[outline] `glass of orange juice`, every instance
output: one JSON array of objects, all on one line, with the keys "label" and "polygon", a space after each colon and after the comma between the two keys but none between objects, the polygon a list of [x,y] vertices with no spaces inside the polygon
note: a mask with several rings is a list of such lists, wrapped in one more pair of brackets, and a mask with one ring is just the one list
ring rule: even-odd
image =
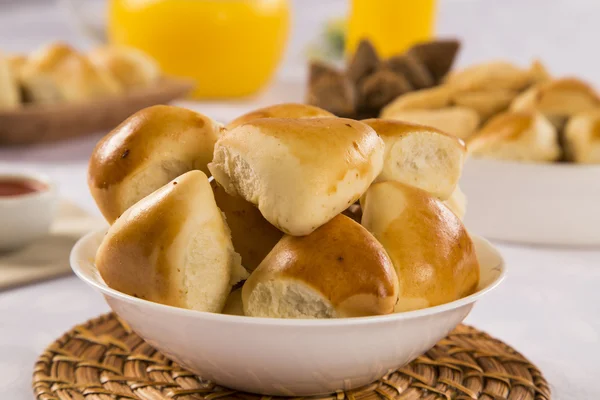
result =
[{"label": "glass of orange juice", "polygon": [[433,33],[436,0],[350,0],[351,4],[346,45],[346,52],[351,55],[354,51],[361,39],[369,39],[382,57],[389,57],[404,52],[413,44],[430,39]]},{"label": "glass of orange juice", "polygon": [[254,93],[266,85],[274,73],[282,57],[287,39],[290,22],[290,9],[289,0],[110,0],[108,18],[108,39],[111,43],[139,48],[155,58],[160,64],[164,72],[169,75],[193,78],[198,84],[193,96],[197,98],[226,98],[246,96]]}]

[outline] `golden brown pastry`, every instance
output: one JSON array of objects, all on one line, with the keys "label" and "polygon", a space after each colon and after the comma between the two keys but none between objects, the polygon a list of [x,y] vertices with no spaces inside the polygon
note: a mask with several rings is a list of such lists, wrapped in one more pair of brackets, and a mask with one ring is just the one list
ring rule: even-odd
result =
[{"label": "golden brown pastry", "polygon": [[23,69],[27,61],[27,57],[25,55],[19,54],[12,54],[7,56],[7,58],[12,69],[14,75],[20,80],[20,77]]},{"label": "golden brown pastry", "polygon": [[240,254],[243,266],[250,271],[254,270],[282,237],[283,233],[268,222],[262,215],[256,206],[239,196],[232,196],[226,193],[224,189],[213,179],[210,183],[214,193],[216,204],[226,217],[227,223],[231,231],[232,240],[235,251]]},{"label": "golden brown pastry", "polygon": [[455,106],[437,109],[414,109],[400,110],[393,113],[388,113],[384,114],[383,118],[393,119],[410,123],[424,125],[432,127],[448,133],[462,139],[467,139],[476,131],[480,123],[480,118],[477,112],[470,108],[464,107]]},{"label": "golden brown pastry", "polygon": [[595,110],[583,112],[572,117],[566,125],[564,140],[568,159],[583,164],[600,164],[600,108]]},{"label": "golden brown pastry", "polygon": [[94,49],[87,55],[91,62],[101,69],[108,71],[119,82],[121,86],[127,90],[151,86],[157,82],[161,76],[161,71],[157,62],[151,57],[145,53],[137,49],[129,47],[113,46],[102,46]]},{"label": "golden brown pastry", "polygon": [[94,66],[85,56],[66,44],[58,43],[53,43],[42,48],[31,54],[21,72],[21,80],[27,99],[35,103],[51,103],[85,101],[118,94],[122,92],[122,88],[113,76],[107,72]]},{"label": "golden brown pastry", "polygon": [[321,108],[311,105],[296,103],[283,103],[258,109],[238,117],[225,126],[227,129],[231,129],[256,119],[265,118],[303,118],[326,117],[334,117],[334,114]]},{"label": "golden brown pastry", "polygon": [[382,138],[385,143],[384,165],[381,173],[375,181],[397,181],[423,189],[442,199],[448,199],[454,190],[462,172],[463,165],[466,155],[466,148],[462,140],[434,128],[394,120],[378,119],[370,119],[361,121],[373,128]]},{"label": "golden brown pastry", "polygon": [[398,280],[391,262],[383,247],[367,230],[346,216],[339,215],[310,234],[302,237],[285,235],[245,283],[242,290],[242,298],[245,315],[260,317],[293,318],[334,318],[353,317],[388,314],[392,312],[398,296]]},{"label": "golden brown pastry", "polygon": [[17,78],[12,66],[7,57],[0,53],[0,110],[17,108],[20,104],[20,96]]},{"label": "golden brown pastry", "polygon": [[483,90],[460,92],[454,93],[452,100],[453,104],[472,109],[477,112],[481,120],[484,121],[493,116],[503,111],[507,110],[513,100],[518,94],[518,92],[504,89],[497,89],[495,90]]},{"label": "golden brown pastry", "polygon": [[506,112],[493,117],[467,144],[468,151],[476,157],[489,158],[503,160],[548,162],[557,160],[561,155],[556,128],[542,114],[534,112]]},{"label": "golden brown pastry", "polygon": [[363,208],[362,224],[375,236],[384,247],[393,263],[399,280],[399,299],[395,308],[397,312],[414,310],[444,304],[474,293],[478,285],[479,277],[479,266],[474,246],[466,230],[458,217],[442,202],[424,191],[398,182],[378,182],[371,186],[361,201]]},{"label": "golden brown pastry", "polygon": [[248,275],[239,264],[239,256],[234,252],[226,223],[214,200],[206,175],[200,171],[190,171],[169,183],[132,206],[112,225],[98,249],[95,261],[99,272],[109,287],[132,296],[159,303],[201,311],[221,312],[233,285]]},{"label": "golden brown pastry", "polygon": [[524,89],[533,83],[531,75],[526,69],[523,69],[508,62],[500,61],[493,61],[471,66],[459,71],[454,72],[448,75],[445,80],[446,84],[451,86],[457,90],[465,91],[484,90],[505,90],[518,91]]},{"label": "golden brown pastry", "polygon": [[88,182],[91,193],[104,217],[111,223],[128,208],[139,200],[178,176],[188,171],[198,169],[208,174],[207,164],[211,161],[215,142],[223,130],[222,126],[206,116],[184,108],[158,105],[144,109],[132,115],[102,139],[96,146],[91,155],[88,171]]},{"label": "golden brown pastry", "polygon": [[242,301],[242,289],[240,288],[234,290],[229,294],[222,312],[224,314],[231,315],[244,316],[243,306]]},{"label": "golden brown pastry", "polygon": [[511,105],[511,111],[538,111],[543,114],[559,127],[565,119],[579,113],[591,110],[600,107],[600,99],[594,89],[586,83],[576,78],[561,78],[537,85],[524,92],[515,99]]},{"label": "golden brown pastry", "polygon": [[466,213],[467,201],[466,195],[462,191],[458,185],[457,185],[452,193],[448,199],[443,202],[459,219],[463,220]]},{"label": "golden brown pastry", "polygon": [[215,146],[214,159],[208,166],[215,179],[232,195],[238,194],[249,202],[254,203],[269,222],[286,233],[293,235],[307,235],[343,211],[357,200],[381,171],[383,162],[384,143],[374,130],[363,123],[348,119],[330,117],[297,119],[281,118],[266,118],[254,120],[233,129],[219,139]]},{"label": "golden brown pastry", "polygon": [[543,63],[539,60],[534,60],[529,69],[529,73],[534,84],[544,83],[553,79],[551,75]]},{"label": "golden brown pastry", "polygon": [[452,88],[448,86],[440,86],[408,93],[407,93],[399,97],[382,109],[381,118],[391,118],[395,114],[399,112],[414,109],[420,110],[427,109],[438,109],[450,106],[454,92]]}]

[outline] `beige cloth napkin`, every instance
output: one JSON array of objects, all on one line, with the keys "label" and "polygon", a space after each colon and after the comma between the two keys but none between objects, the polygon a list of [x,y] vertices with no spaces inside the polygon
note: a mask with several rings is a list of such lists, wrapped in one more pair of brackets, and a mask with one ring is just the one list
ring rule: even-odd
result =
[{"label": "beige cloth napkin", "polygon": [[12,252],[0,253],[0,290],[52,278],[70,273],[69,256],[71,249],[77,240],[89,231],[99,229],[107,225],[99,218],[91,216],[77,206],[67,201],[62,200],[50,231],[49,235],[21,249]]}]

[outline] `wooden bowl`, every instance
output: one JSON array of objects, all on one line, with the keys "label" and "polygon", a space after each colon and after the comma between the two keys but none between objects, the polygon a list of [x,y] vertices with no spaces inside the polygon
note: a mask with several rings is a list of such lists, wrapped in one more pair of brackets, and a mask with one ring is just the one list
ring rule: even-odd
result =
[{"label": "wooden bowl", "polygon": [[0,110],[0,146],[17,145],[23,145],[60,140],[101,131],[110,130],[134,113],[146,107],[158,104],[164,104],[188,94],[194,88],[194,84],[191,80],[170,77],[162,79],[153,86],[132,91],[121,96],[101,98],[90,102],[54,104],[50,105],[26,105],[18,109],[6,110]]}]

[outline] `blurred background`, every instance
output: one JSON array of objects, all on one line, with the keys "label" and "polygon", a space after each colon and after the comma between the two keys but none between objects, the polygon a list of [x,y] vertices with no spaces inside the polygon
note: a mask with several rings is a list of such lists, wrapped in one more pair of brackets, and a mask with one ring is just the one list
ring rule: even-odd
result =
[{"label": "blurred background", "polygon": [[[435,25],[437,36],[449,36],[463,39],[463,45],[456,66],[463,66],[475,62],[503,58],[525,64],[535,57],[541,57],[556,75],[573,74],[596,83],[600,80],[600,57],[595,54],[589,39],[597,36],[597,17],[600,12],[600,2],[592,0],[504,0],[500,1],[472,0],[439,0]],[[83,32],[67,0],[0,0],[0,48],[6,52],[30,51],[44,43],[54,40],[63,40],[84,48],[93,43]],[[347,14],[349,6],[348,0],[291,0],[292,18],[290,39],[279,73],[280,77],[295,78],[305,73],[306,48],[318,38],[328,21]],[[82,12],[96,22],[103,20],[107,2],[103,0],[80,0]]]}]

